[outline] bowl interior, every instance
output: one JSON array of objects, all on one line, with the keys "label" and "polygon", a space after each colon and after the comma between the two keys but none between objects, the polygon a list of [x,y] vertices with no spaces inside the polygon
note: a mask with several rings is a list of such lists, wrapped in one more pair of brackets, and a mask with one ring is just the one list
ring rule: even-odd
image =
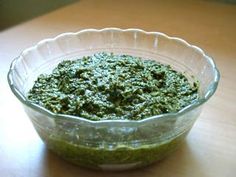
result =
[{"label": "bowl interior", "polygon": [[185,110],[191,109],[204,103],[212,96],[216,89],[219,79],[219,73],[212,59],[208,56],[199,48],[191,45],[181,39],[168,36],[164,34],[156,32],[147,32],[136,29],[131,29],[123,30],[115,28],[106,28],[108,29],[97,30],[91,29],[82,31],[75,33],[68,33],[62,34],[54,38],[44,40],[32,47],[23,51],[19,57],[13,61],[8,77],[12,90],[21,101],[25,104],[31,105],[27,99],[27,93],[40,73],[50,73],[51,71],[60,61],[68,59],[75,59],[79,57],[90,55],[100,52],[112,52],[116,54],[127,54],[144,58],[156,60],[162,63],[171,65],[175,69],[185,74],[191,83],[198,80],[200,85],[200,99],[195,103]]}]

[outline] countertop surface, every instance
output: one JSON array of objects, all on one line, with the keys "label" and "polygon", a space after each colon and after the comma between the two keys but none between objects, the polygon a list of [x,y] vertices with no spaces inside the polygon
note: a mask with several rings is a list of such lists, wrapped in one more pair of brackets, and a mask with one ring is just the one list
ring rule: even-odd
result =
[{"label": "countertop surface", "polygon": [[[77,176],[98,177],[136,176],[149,177],[157,176],[164,177],[235,177],[236,171],[236,90],[236,5],[220,1],[206,0],[189,0],[183,1],[168,0],[164,1],[152,0],[121,0],[117,1],[103,0],[81,0],[75,3],[16,26],[0,32],[0,150],[0,177],[73,177]],[[172,36],[176,36],[184,39],[191,43],[204,49],[209,55],[213,57],[221,73],[221,79],[217,92],[205,105],[201,114],[183,144],[171,156],[160,162],[145,168],[122,172],[104,172],[85,169],[70,164],[48,151],[34,129],[21,104],[10,91],[6,77],[11,62],[24,49],[31,46],[44,38],[53,37],[61,33],[70,31],[74,32],[86,28],[105,28],[103,27],[139,28],[149,31],[160,31]]]}]

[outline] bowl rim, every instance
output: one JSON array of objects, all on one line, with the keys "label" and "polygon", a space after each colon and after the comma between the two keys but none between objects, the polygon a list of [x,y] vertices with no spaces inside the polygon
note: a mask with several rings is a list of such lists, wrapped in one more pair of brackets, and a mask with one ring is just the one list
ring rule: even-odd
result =
[{"label": "bowl rim", "polygon": [[[186,113],[200,106],[209,100],[215,92],[217,88],[220,78],[220,73],[212,57],[208,55],[200,48],[194,45],[189,44],[188,42],[180,38],[176,37],[172,37],[165,34],[161,32],[148,32],[141,29],[133,28],[124,29],[118,28],[111,27],[107,28],[97,29],[90,28],[81,30],[77,32],[68,32],[57,35],[56,37],[43,39],[31,47],[27,48],[21,52],[19,56],[14,59],[11,64],[7,76],[8,83],[11,89],[14,94],[20,101],[20,102],[36,111],[46,115],[51,118],[60,119],[70,119],[76,121],[80,121],[86,124],[99,124],[103,125],[118,124],[125,124],[129,123],[134,126],[155,121],[157,119],[166,117],[171,118],[175,118],[181,116]],[[138,32],[142,33],[146,35],[156,35],[164,37],[170,40],[173,40],[181,43],[188,47],[195,49],[198,52],[204,57],[214,70],[214,80],[210,83],[208,87],[207,92],[202,98],[196,100],[196,101],[177,112],[173,113],[168,113],[152,116],[144,119],[138,120],[98,120],[100,121],[90,120],[82,117],[70,115],[54,113],[45,108],[30,101],[14,86],[14,82],[12,76],[13,70],[14,72],[14,67],[18,59],[26,52],[38,47],[40,45],[44,44],[48,42],[54,41],[62,37],[73,35],[79,35],[86,32],[103,32],[105,31],[128,32]]]}]

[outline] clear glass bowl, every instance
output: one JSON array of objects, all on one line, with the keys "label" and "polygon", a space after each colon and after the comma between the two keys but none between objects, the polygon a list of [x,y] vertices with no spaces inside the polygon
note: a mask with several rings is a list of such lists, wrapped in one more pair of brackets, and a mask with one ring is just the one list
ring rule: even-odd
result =
[{"label": "clear glass bowl", "polygon": [[[179,38],[171,37],[159,32],[147,32],[137,29],[128,29],[124,30],[116,28],[108,28],[100,30],[92,29],[83,30],[76,33],[65,33],[51,39],[47,39],[40,42],[34,46],[23,51],[12,63],[8,75],[8,81],[12,91],[24,106],[25,110],[39,135],[49,148],[57,154],[72,163],[91,168],[111,170],[121,170],[139,167],[147,165],[162,159],[176,149],[178,145],[183,139],[189,131],[200,113],[203,105],[215,92],[219,81],[219,73],[212,59],[208,56],[199,48],[189,44],[185,41]],[[79,117],[65,115],[55,114],[27,100],[27,93],[40,73],[50,73],[55,66],[61,61],[67,59],[74,59],[103,51],[118,54],[127,54],[156,60],[166,64],[170,64],[173,68],[184,73],[192,83],[196,78],[200,83],[200,97],[198,101],[186,107],[177,113],[173,113],[154,116],[146,119],[137,121],[119,120],[92,121]]]}]

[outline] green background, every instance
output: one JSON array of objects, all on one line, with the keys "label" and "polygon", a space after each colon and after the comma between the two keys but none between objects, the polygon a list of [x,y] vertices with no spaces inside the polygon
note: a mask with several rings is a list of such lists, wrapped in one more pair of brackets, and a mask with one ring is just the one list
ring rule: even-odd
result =
[{"label": "green background", "polygon": [[0,30],[6,29],[6,28],[24,21],[40,15],[55,9],[79,0],[0,0]]}]

